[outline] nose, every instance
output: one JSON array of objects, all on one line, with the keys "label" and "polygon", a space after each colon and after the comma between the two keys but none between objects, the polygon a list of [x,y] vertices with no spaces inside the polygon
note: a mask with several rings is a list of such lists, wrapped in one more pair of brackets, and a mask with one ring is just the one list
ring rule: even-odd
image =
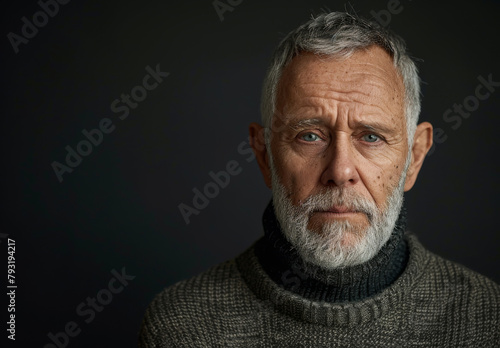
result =
[{"label": "nose", "polygon": [[324,170],[321,176],[321,183],[326,186],[330,186],[343,187],[355,185],[360,179],[356,164],[355,151],[353,147],[352,140],[348,134],[341,134],[333,138],[325,157]]}]

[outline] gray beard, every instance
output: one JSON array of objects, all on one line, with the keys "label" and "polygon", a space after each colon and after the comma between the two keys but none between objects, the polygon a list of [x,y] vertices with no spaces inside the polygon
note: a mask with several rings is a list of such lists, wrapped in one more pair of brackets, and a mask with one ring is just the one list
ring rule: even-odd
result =
[{"label": "gray beard", "polygon": [[[335,187],[329,188],[318,194],[309,196],[295,207],[292,203],[289,193],[280,181],[270,155],[270,163],[272,178],[272,190],[273,200],[276,216],[287,239],[295,248],[304,261],[326,269],[344,268],[360,264],[368,261],[376,255],[392,234],[402,206],[405,180],[411,157],[410,152],[398,183],[393,189],[386,202],[385,206],[380,209],[372,202],[361,196],[352,189]],[[313,231],[308,228],[309,218],[314,211],[330,209],[334,205],[344,206],[351,209],[365,213],[369,222],[369,227],[358,226],[347,221],[335,221],[324,224],[320,227],[320,231]],[[355,238],[355,242],[346,244],[344,241]]]}]

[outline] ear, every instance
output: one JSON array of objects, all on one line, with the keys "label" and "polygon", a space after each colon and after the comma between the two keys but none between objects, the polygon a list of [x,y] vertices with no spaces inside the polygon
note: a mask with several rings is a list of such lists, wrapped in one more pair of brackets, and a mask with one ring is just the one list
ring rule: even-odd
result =
[{"label": "ear", "polygon": [[260,125],[256,123],[251,123],[249,127],[250,144],[253,149],[255,155],[260,169],[262,173],[265,183],[267,187],[271,188],[271,172],[269,164],[269,159],[265,142],[265,129]]},{"label": "ear", "polygon": [[431,124],[427,122],[423,122],[417,126],[417,128],[414,137],[413,145],[411,151],[411,156],[412,156],[410,165],[408,169],[404,189],[405,192],[409,191],[414,185],[418,174],[422,166],[424,160],[428,152],[432,145],[433,141],[433,128]]}]

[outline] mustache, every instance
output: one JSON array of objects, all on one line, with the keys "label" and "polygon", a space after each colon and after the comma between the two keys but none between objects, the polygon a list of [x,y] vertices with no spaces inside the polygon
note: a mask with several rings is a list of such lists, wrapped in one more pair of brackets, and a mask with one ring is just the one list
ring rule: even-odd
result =
[{"label": "mustache", "polygon": [[299,202],[299,207],[310,216],[315,212],[320,211],[325,211],[330,209],[334,206],[346,208],[351,211],[360,212],[366,214],[369,220],[372,221],[374,217],[379,213],[379,210],[375,203],[362,196],[352,189],[335,187],[325,189],[318,193],[312,194],[302,201]]}]

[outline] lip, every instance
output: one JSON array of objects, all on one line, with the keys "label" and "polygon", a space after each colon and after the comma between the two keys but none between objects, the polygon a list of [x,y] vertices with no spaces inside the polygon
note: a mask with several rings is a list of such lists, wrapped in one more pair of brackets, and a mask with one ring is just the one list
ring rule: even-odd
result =
[{"label": "lip", "polygon": [[314,212],[322,213],[341,214],[348,214],[359,213],[359,211],[354,210],[347,207],[339,206],[334,206],[326,210],[318,210]]},{"label": "lip", "polygon": [[361,212],[350,208],[339,206],[335,206],[326,210],[316,210],[313,214],[327,218],[340,219],[346,218],[351,219],[360,214]]}]

